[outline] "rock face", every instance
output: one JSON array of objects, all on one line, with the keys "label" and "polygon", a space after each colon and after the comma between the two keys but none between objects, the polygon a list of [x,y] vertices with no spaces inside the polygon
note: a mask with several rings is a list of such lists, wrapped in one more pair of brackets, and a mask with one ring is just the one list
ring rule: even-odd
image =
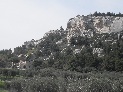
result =
[{"label": "rock face", "polygon": [[93,35],[93,33],[105,33],[118,32],[123,30],[123,17],[107,16],[95,16],[91,15],[83,16],[83,15],[81,16],[79,15],[75,17],[70,19],[67,24],[68,36],[67,34],[68,43],[70,39],[70,38],[74,36],[76,37],[77,36],[85,36],[92,37]]}]

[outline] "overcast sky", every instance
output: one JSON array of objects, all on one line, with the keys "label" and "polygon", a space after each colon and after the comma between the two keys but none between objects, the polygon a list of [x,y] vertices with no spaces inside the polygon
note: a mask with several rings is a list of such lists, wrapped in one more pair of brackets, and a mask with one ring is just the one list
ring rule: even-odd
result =
[{"label": "overcast sky", "polygon": [[96,12],[94,11],[103,12],[109,12],[107,11],[118,13],[120,12],[123,13],[123,0],[0,0],[0,50],[4,49],[8,49],[12,48],[13,49],[15,47],[20,46],[26,41],[33,39],[37,40],[43,37],[44,33],[45,33],[51,30],[59,29],[61,25],[65,29],[66,29],[66,25],[68,20],[73,17],[74,17],[79,14],[80,15],[86,15],[92,13]]}]

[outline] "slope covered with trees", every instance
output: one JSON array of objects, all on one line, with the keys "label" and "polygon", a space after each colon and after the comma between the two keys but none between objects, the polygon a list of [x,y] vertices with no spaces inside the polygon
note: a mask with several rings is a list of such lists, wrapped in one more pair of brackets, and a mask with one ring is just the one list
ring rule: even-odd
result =
[{"label": "slope covered with trees", "polygon": [[[122,92],[123,90],[122,86],[123,82],[122,80],[123,64],[123,24],[122,26],[123,21],[122,19],[123,17],[121,13],[117,14],[107,12],[107,14],[103,13],[99,13],[95,12],[94,14],[85,16],[81,16],[79,15],[74,18],[72,18],[68,21],[66,29],[61,28],[56,30],[52,30],[46,33],[42,39],[36,40],[32,39],[31,41],[23,42],[25,43],[21,46],[15,48],[13,53],[11,49],[9,50],[0,50],[0,72],[1,80],[3,84],[0,87],[8,90],[11,92],[68,92]],[[32,67],[21,69],[17,67],[22,61],[28,61],[29,64],[32,64]]]}]

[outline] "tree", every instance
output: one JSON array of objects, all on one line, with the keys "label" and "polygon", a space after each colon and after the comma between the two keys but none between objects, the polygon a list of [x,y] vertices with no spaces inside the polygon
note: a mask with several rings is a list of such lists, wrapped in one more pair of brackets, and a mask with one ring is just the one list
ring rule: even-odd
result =
[{"label": "tree", "polygon": [[123,60],[119,60],[121,59],[117,60],[116,59],[115,66],[115,70],[118,71],[123,71]]},{"label": "tree", "polygon": [[16,56],[14,56],[10,58],[10,61],[14,63],[18,63],[19,62],[19,58]]},{"label": "tree", "polygon": [[62,26],[61,25],[60,30],[64,30]]},{"label": "tree", "polygon": [[97,10],[96,12],[94,12],[93,16],[98,16]]},{"label": "tree", "polygon": [[102,16],[105,16],[107,14],[103,13],[102,12]]},{"label": "tree", "polygon": [[103,68],[104,70],[111,71],[115,71],[115,59],[114,59],[109,56],[105,57],[105,59],[103,61],[103,66],[104,64]]},{"label": "tree", "polygon": [[111,16],[111,13],[109,12],[107,12],[107,16]]},{"label": "tree", "polygon": [[35,59],[33,63],[33,65],[34,67],[41,66],[43,62],[43,60],[39,59]]}]

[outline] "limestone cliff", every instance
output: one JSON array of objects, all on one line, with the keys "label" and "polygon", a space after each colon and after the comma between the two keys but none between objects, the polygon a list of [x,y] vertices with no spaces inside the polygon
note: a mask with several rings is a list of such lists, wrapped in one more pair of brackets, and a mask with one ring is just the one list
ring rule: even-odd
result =
[{"label": "limestone cliff", "polygon": [[109,16],[97,16],[89,15],[85,16],[83,15],[81,16],[79,15],[75,17],[70,19],[67,24],[68,36],[67,34],[68,43],[70,39],[70,38],[74,36],[85,36],[92,37],[93,35],[93,33],[105,33],[118,32],[123,30],[123,17]]}]

